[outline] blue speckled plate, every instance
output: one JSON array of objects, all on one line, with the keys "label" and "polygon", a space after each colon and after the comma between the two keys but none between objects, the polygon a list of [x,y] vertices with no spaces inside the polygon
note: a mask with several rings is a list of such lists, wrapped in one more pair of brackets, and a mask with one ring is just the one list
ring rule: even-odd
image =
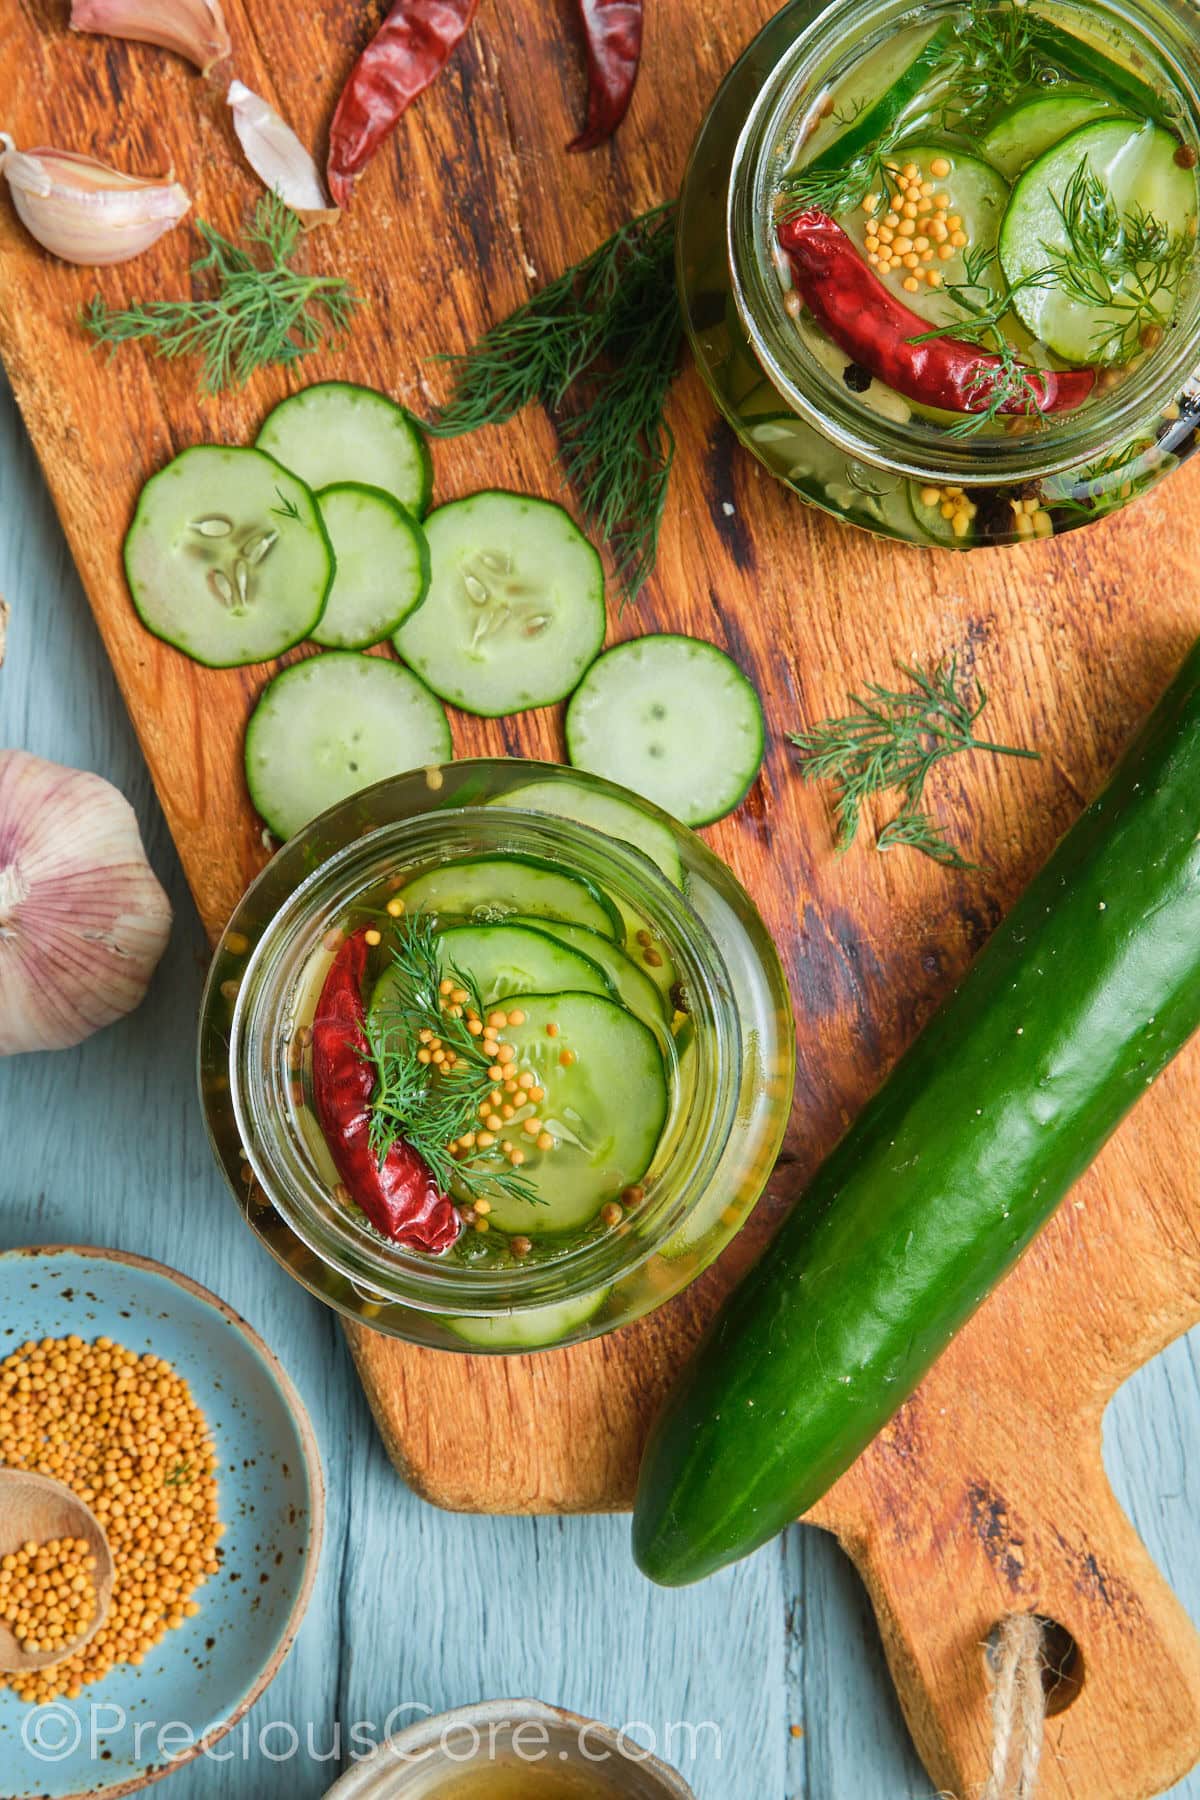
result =
[{"label": "blue speckled plate", "polygon": [[[164,1356],[186,1378],[214,1433],[221,1457],[222,1570],[195,1593],[202,1611],[160,1642],[139,1667],[117,1667],[78,1698],[33,1710],[0,1688],[0,1788],[6,1800],[71,1800],[98,1794],[113,1800],[181,1767],[188,1756],[164,1764],[155,1741],[159,1724],[176,1721],[211,1744],[247,1710],[278,1672],[303,1617],[316,1571],[323,1525],[324,1495],[319,1455],[306,1410],[281,1367],[250,1327],[212,1294],[161,1265],[114,1252],[76,1247],[51,1247],[0,1254],[0,1359],[31,1336],[107,1335],[130,1349]],[[136,1726],[153,1719],[156,1727],[144,1731],[139,1755]],[[183,1749],[183,1733],[167,1747]]]}]

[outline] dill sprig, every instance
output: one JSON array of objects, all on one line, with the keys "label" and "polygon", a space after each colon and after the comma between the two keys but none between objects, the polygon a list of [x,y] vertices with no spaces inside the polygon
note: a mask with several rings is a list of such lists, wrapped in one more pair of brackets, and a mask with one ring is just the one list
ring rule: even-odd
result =
[{"label": "dill sprig", "polygon": [[1008,746],[977,736],[974,727],[987,704],[988,695],[978,680],[960,685],[956,658],[929,669],[897,663],[897,668],[912,685],[898,690],[871,681],[863,693],[848,696],[853,712],[824,720],[812,729],[789,736],[801,754],[802,773],[807,781],[830,779],[836,783],[837,848],[845,852],[857,837],[864,805],[871,796],[890,792],[900,795],[901,811],[877,836],[879,850],[905,845],[952,866],[968,867],[921,805],[926,782],[939,761],[969,749],[1028,759],[1038,759],[1038,751]]},{"label": "dill sprig", "polygon": [[994,245],[980,244],[965,252],[963,278],[946,282],[940,291],[964,315],[949,328],[939,327],[911,338],[915,345],[947,335],[979,347],[998,360],[996,365],[979,365],[968,385],[968,398],[979,407],[948,429],[948,436],[963,438],[975,435],[1006,414],[1041,416],[1045,410],[1045,391],[1037,371],[1024,363],[1007,337],[1002,324],[1017,294],[1026,288],[1047,286],[1054,278],[1049,270],[1038,270],[1010,285],[996,285],[991,278],[997,256]]},{"label": "dill sprig", "polygon": [[[494,1085],[478,1039],[468,1030],[467,1014],[486,1015],[474,982],[455,968],[443,966],[436,929],[429,918],[417,917],[396,923],[391,966],[391,995],[386,1004],[368,1014],[366,1027],[369,1055],[378,1080],[371,1102],[370,1145],[381,1165],[396,1142],[405,1141],[421,1156],[440,1190],[473,1196],[499,1193],[542,1205],[535,1186],[515,1169],[504,1167],[502,1155],[485,1151],[452,1154],[449,1146],[478,1127],[480,1105]],[[459,1017],[443,1009],[440,982],[448,975],[469,996]],[[422,1031],[436,1037],[456,1059],[449,1068],[422,1059]]]},{"label": "dill sprig", "polygon": [[877,835],[876,848],[881,854],[898,847],[913,848],[941,865],[964,870],[978,868],[977,864],[970,861],[947,839],[941,826],[926,812],[904,810],[884,825]]},{"label": "dill sprig", "polygon": [[1044,22],[1030,6],[1010,0],[999,6],[992,0],[973,0],[956,40],[953,55],[957,70],[953,86],[953,101],[943,110],[943,125],[958,133],[981,125],[1000,108],[1011,103],[1022,89],[1036,82],[1047,65]]},{"label": "dill sprig", "polygon": [[149,341],[155,353],[170,359],[194,355],[203,358],[202,385],[210,394],[244,384],[260,367],[293,363],[345,336],[361,299],[342,277],[310,275],[292,268],[302,222],[274,192],[260,199],[245,233],[246,247],[239,246],[203,220],[196,224],[207,251],[192,264],[192,274],[213,291],[200,299],[140,301],[125,309],[111,309],[98,294],[81,314],[81,322],[97,341],[113,348],[132,341]]},{"label": "dill sprig", "polygon": [[1044,243],[1050,275],[1069,299],[1117,315],[1097,322],[1092,353],[1100,363],[1126,363],[1143,350],[1146,331],[1162,331],[1172,322],[1182,282],[1194,255],[1195,242],[1184,232],[1175,232],[1138,203],[1122,214],[1106,184],[1083,158],[1072,176],[1062,199],[1052,195],[1066,238],[1066,247]]},{"label": "dill sprig", "polygon": [[877,194],[877,203],[872,216],[881,216],[891,204],[888,162],[905,131],[899,124],[892,131],[841,166],[830,166],[828,155],[786,177],[780,188],[779,219],[783,222],[801,212],[814,208],[835,217],[842,213],[859,209],[870,194]]},{"label": "dill sprig", "polygon": [[674,276],[675,210],[670,202],[635,218],[582,262],[570,268],[490,330],[469,351],[445,357],[454,371],[451,397],[428,425],[434,436],[454,436],[509,419],[531,402],[541,402],[560,425],[560,462],[585,511],[608,540],[626,592],[634,598],[653,569],[675,444],[663,415],[667,395],[678,368],[682,331]]}]

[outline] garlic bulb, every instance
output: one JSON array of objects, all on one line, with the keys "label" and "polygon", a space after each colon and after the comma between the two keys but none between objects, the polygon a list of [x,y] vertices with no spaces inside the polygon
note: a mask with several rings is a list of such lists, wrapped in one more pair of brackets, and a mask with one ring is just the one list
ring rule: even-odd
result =
[{"label": "garlic bulb", "polygon": [[85,155],[45,147],[22,153],[7,134],[0,133],[0,171],[7,179],[18,216],[32,236],[49,251],[69,262],[97,266],[122,262],[140,254],[180,220],[191,206],[186,192],[174,181],[131,176]]},{"label": "garlic bulb", "polygon": [[146,42],[177,52],[207,75],[212,66],[230,53],[230,38],[219,0],[72,0],[69,24],[72,30],[109,35]]},{"label": "garlic bulb", "polygon": [[235,79],[228,88],[227,101],[231,109],[235,131],[251,166],[269,190],[274,192],[310,226],[336,219],[339,209],[331,206],[314,159],[283,119],[262,98]]},{"label": "garlic bulb", "polygon": [[168,940],[171,918],[169,901],[147,862],[133,810],[119,792],[101,777],[68,769],[19,750],[0,750],[0,1055],[72,1046],[137,1007]]}]

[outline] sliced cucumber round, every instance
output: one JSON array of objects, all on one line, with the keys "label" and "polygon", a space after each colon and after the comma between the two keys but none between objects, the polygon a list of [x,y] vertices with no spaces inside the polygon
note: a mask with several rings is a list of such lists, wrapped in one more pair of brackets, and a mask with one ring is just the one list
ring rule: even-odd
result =
[{"label": "sliced cucumber round", "polygon": [[710,642],[665,633],[633,640],[611,649],[595,663],[571,699],[565,722],[570,762],[643,795],[689,826],[711,823],[736,808],[760,772],[766,737],[761,702],[752,684],[732,660]]},{"label": "sliced cucumber round", "polygon": [[[884,281],[908,307],[937,327],[962,323],[962,310],[946,295],[945,284],[961,283],[966,276],[965,251],[980,259],[984,250],[992,253],[986,266],[989,273],[994,272],[996,247],[1009,196],[1009,183],[991,164],[952,145],[917,141],[898,150],[895,157],[929,172],[934,162],[949,164],[949,173],[930,178],[938,192],[948,195],[951,205],[940,212],[929,200],[929,217],[960,221],[968,243],[950,259],[942,260],[932,239],[921,254],[931,259],[912,272],[906,267],[894,268]],[[843,221],[856,243],[866,255],[865,238],[872,222],[860,209]],[[900,281],[914,273],[920,284],[916,292],[903,291]],[[941,277],[941,285],[932,288],[921,276],[936,271]],[[925,234],[915,231],[914,241]],[[862,398],[868,402],[870,388]]]},{"label": "sliced cucumber round", "polygon": [[603,570],[597,551],[561,507],[549,502],[508,492],[484,491],[436,509],[426,521],[431,557],[431,581],[425,604],[397,631],[394,642],[401,655],[442,698],[476,715],[500,716],[557,702],[570,693],[602,647],[606,626]]},{"label": "sliced cucumber round", "polygon": [[319,490],[316,498],[336,556],[336,572],[325,610],[311,638],[322,646],[344,649],[365,649],[388,638],[424,599],[429,579],[429,551],[423,530],[410,513],[386,491],[356,483],[339,483]]},{"label": "sliced cucumber round", "polygon": [[[450,927],[438,935],[437,946],[444,976],[462,975],[468,979],[485,1007],[529,992],[542,993],[567,989],[617,999],[616,989],[598,962],[536,927],[508,924]],[[371,1012],[395,1011],[401,988],[393,971],[387,970],[376,984],[371,999]],[[608,941],[596,935],[599,943]]]},{"label": "sliced cucumber round", "polygon": [[881,96],[872,104],[860,109],[852,122],[827,145],[823,128],[819,126],[813,140],[816,153],[803,164],[805,168],[842,170],[864,153],[873,151],[917,101],[923,99],[933,77],[943,66],[955,43],[955,25],[949,20],[923,28],[920,37],[905,32],[898,43],[886,44],[875,56],[874,65],[866,66],[864,92],[874,91]]},{"label": "sliced cucumber round", "polygon": [[[1109,226],[1088,206],[1090,229],[1114,244],[1134,216],[1156,219],[1174,240],[1190,241],[1198,214],[1197,172],[1177,162],[1178,140],[1160,127],[1117,119],[1087,125],[1068,136],[1033,163],[1016,184],[1000,236],[1000,259],[1010,285],[1027,281],[1073,248],[1062,211],[1079,179],[1094,178],[1098,192],[1106,196]],[[1057,283],[1024,286],[1014,293],[1014,308],[1030,331],[1066,362],[1128,361],[1131,348],[1126,329],[1132,316],[1129,307],[1087,303]],[[1177,291],[1167,286],[1153,305],[1162,325],[1169,323]]]},{"label": "sliced cucumber round", "polygon": [[573,1334],[595,1317],[609,1296],[610,1288],[600,1288],[591,1293],[569,1300],[501,1315],[485,1316],[445,1316],[443,1321],[450,1331],[467,1344],[485,1351],[528,1350],[551,1347]]},{"label": "sliced cucumber round", "polygon": [[448,861],[407,882],[402,892],[408,910],[467,919],[475,923],[501,923],[512,913],[550,919],[566,918],[613,938],[623,938],[623,926],[619,910],[597,886],[582,876],[567,873],[553,863],[522,855],[500,854]]},{"label": "sliced cucumber round", "polygon": [[[646,972],[610,939],[586,927],[559,920],[536,920],[538,928],[564,945],[581,953],[600,967],[609,979],[622,1003],[640,1019],[658,1032],[670,1021],[673,1010],[669,1000]],[[534,923],[514,918],[514,922]]]},{"label": "sliced cucumber round", "polygon": [[354,384],[331,381],[311,385],[281,402],[268,414],[256,443],[316,489],[353,481],[383,489],[419,518],[427,508],[432,486],[432,469],[426,441],[415,419],[403,408],[376,390]]},{"label": "sliced cucumber round", "polygon": [[183,451],[145,484],[124,544],[124,563],[134,606],[147,630],[209,667],[233,667],[271,660],[309,636],[322,616],[335,571],[334,554],[314,496],[305,483],[259,450],[205,445]]},{"label": "sliced cucumber round", "polygon": [[1005,109],[991,125],[980,146],[983,156],[1010,182],[1047,150],[1084,125],[1112,115],[1120,110],[1113,101],[1102,94],[1085,88],[1064,85],[1045,94],[1021,101]]},{"label": "sliced cucumber round", "polygon": [[391,660],[333,651],[289,665],[268,684],[248,722],[244,752],[247,784],[256,809],[275,835],[286,840],[325,809],[379,780],[413,769],[446,761],[453,754],[449,724],[439,703],[412,673]]},{"label": "sliced cucumber round", "polygon": [[676,886],[683,887],[683,867],[671,827],[645,814],[643,810],[632,803],[568,780],[548,780],[525,784],[497,798],[492,804],[561,817],[583,824],[643,852]]},{"label": "sliced cucumber round", "polygon": [[[517,1066],[534,1074],[545,1098],[523,1111],[506,1128],[526,1152],[522,1171],[535,1188],[538,1204],[497,1190],[492,1195],[492,1220],[501,1230],[537,1235],[578,1231],[592,1222],[601,1206],[644,1175],[652,1160],[667,1117],[669,1088],[656,1036],[621,1005],[593,994],[569,992],[521,998],[524,1023],[505,1028],[505,1038],[515,1049]],[[555,1140],[553,1149],[539,1151],[535,1137],[522,1130],[525,1112],[537,1118]]]}]

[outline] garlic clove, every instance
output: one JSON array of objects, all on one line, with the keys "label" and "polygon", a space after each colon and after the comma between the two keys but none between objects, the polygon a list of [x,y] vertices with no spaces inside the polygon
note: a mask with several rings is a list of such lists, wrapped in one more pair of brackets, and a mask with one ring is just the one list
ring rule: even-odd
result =
[{"label": "garlic clove", "polygon": [[227,95],[235,130],[250,165],[269,190],[274,192],[309,226],[329,222],[339,217],[339,209],[331,205],[314,159],[285,121],[259,96],[236,79],[230,85]]},{"label": "garlic clove", "polygon": [[109,35],[146,42],[177,52],[205,73],[231,52],[230,38],[219,0],[72,0],[69,24],[72,30]]},{"label": "garlic clove", "polygon": [[140,254],[180,221],[189,209],[191,200],[180,185],[171,180],[131,176],[83,154],[42,147],[22,153],[8,136],[0,132],[0,169],[9,185],[15,209],[27,230],[43,247],[68,262],[97,267],[122,262]]},{"label": "garlic clove", "polygon": [[98,776],[65,768],[19,750],[0,751],[0,1055],[72,1046],[137,1007],[165,947],[171,924],[171,905],[147,862],[133,809],[115,788]]}]

